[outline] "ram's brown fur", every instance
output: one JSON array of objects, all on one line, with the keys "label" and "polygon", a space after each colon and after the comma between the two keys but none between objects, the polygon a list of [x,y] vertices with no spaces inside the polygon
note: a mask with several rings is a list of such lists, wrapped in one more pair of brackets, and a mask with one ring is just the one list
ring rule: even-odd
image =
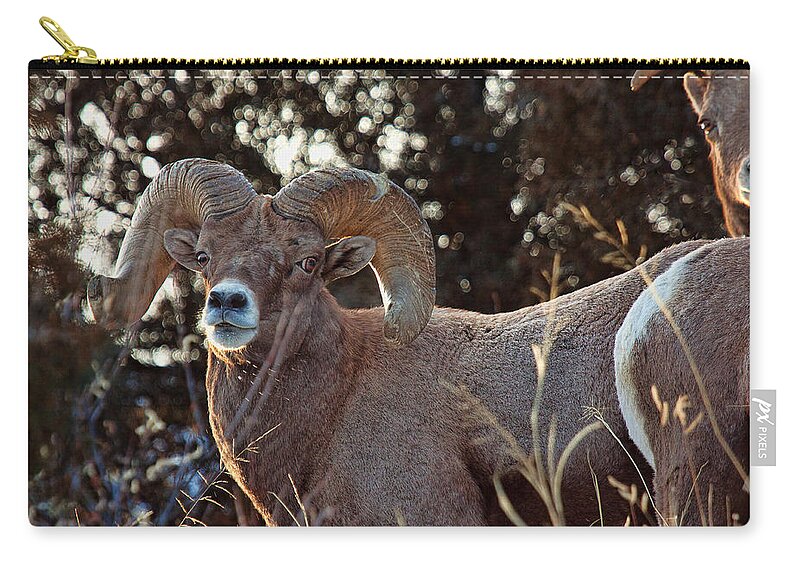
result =
[{"label": "ram's brown fur", "polygon": [[[324,288],[311,302],[294,355],[286,360],[265,406],[245,436],[236,439],[224,429],[235,416],[274,339],[272,323],[234,360],[211,349],[207,382],[211,423],[226,465],[268,522],[290,525],[299,514],[291,481],[296,485],[306,509],[326,523],[352,525],[405,524],[472,525],[509,522],[498,506],[491,476],[501,474],[514,507],[529,524],[550,524],[547,512],[529,484],[515,473],[517,446],[527,454],[531,449],[531,416],[537,373],[530,344],[542,344],[552,318],[556,326],[547,366],[539,428],[544,442],[551,418],[557,421],[555,456],[559,457],[571,438],[588,423],[585,406],[598,407],[613,430],[627,441],[624,422],[618,409],[613,373],[613,334],[645,283],[635,270],[544,304],[507,314],[489,315],[436,307],[428,324],[416,341],[400,349],[389,347],[382,338],[383,309],[343,310]],[[606,524],[623,524],[629,510],[606,480],[607,475],[635,483],[639,478],[619,444],[606,431],[589,434],[569,464],[563,490],[567,524],[588,525],[600,518],[587,457],[599,478]],[[671,248],[644,265],[654,276],[700,244],[691,242]],[[235,458],[249,441],[275,428],[258,443],[259,452],[238,463]],[[293,511],[291,515],[271,493],[276,493]],[[236,247],[230,233],[221,234]]]},{"label": "ram's brown fur", "polygon": [[[387,339],[384,309],[344,310],[324,287],[327,280],[357,271],[370,260],[360,256],[375,238],[379,248],[388,246],[383,237],[348,238],[326,249],[325,235],[317,223],[281,214],[277,197],[250,194],[224,215],[165,215],[155,206],[158,224],[148,215],[134,216],[132,242],[122,246],[129,255],[163,259],[164,246],[181,263],[202,273],[207,295],[222,283],[234,281],[252,291],[260,320],[254,337],[245,347],[229,351],[209,341],[207,385],[211,426],[225,465],[269,524],[304,522],[346,525],[457,525],[508,524],[511,511],[499,501],[496,480],[523,521],[536,524],[624,524],[631,507],[608,482],[608,476],[633,484],[640,478],[622,446],[642,465],[646,464],[627,436],[615,389],[613,359],[614,333],[646,284],[639,270],[633,270],[549,302],[507,314],[488,315],[436,307],[420,334],[400,344]],[[565,507],[556,521],[518,468],[532,451],[531,415],[537,381],[544,381],[537,429],[544,452],[543,472],[550,474],[575,435],[591,422],[586,408],[598,410],[622,445],[605,428],[590,432],[569,457],[559,492]],[[120,258],[117,278],[95,277],[89,287],[90,302],[100,322],[115,323],[144,310],[159,283],[143,289],[131,267],[164,276],[171,266]],[[166,167],[149,190],[164,203],[171,200],[173,182],[226,204],[233,202],[214,193],[223,180],[233,188],[244,183],[232,169],[201,160]],[[652,278],[704,242],[687,242],[667,249],[642,265]],[[546,376],[538,380],[532,345],[546,346]],[[432,250],[425,222],[409,234],[423,252]],[[298,269],[297,262],[309,256],[320,256],[318,268],[308,274]],[[428,261],[415,261],[408,270],[415,275],[429,268]],[[404,298],[388,290],[386,297],[396,311]],[[328,177],[370,179],[350,172],[322,175]],[[396,220],[399,201],[394,201],[387,220]],[[197,250],[209,256],[202,265],[194,259]],[[407,339],[408,326],[418,327],[415,319],[398,335]],[[170,223],[189,229],[171,231]],[[360,191],[374,205],[381,202]]]}]

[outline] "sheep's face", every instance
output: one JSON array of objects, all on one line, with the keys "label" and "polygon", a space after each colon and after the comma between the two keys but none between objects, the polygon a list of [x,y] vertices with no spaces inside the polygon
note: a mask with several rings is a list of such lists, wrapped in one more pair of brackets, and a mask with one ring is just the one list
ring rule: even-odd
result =
[{"label": "sheep's face", "polygon": [[312,308],[326,282],[355,273],[369,263],[375,252],[375,240],[361,236],[349,237],[327,247],[319,229],[312,223],[284,218],[276,214],[271,207],[271,198],[265,195],[240,212],[220,220],[209,220],[202,227],[199,233],[189,229],[170,229],[164,233],[164,244],[170,255],[183,266],[201,274],[205,283],[206,299],[201,321],[211,345],[222,351],[240,350],[260,338],[270,343],[274,335],[282,313],[292,315]]},{"label": "sheep's face", "polygon": [[703,131],[710,146],[716,189],[722,204],[728,230],[732,236],[749,235],[750,171],[749,130],[749,82],[747,77],[732,78],[700,75],[689,73],[684,78],[684,88],[698,117],[698,124]]}]

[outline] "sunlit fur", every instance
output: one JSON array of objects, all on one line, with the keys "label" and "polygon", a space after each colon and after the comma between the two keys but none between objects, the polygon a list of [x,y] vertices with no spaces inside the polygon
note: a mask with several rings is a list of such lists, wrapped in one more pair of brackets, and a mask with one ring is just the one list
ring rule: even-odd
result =
[{"label": "sunlit fur", "polygon": [[[716,193],[721,204],[727,232],[733,237],[750,235],[750,150],[749,131],[750,123],[749,100],[749,70],[703,70],[685,74],[683,81],[684,89],[697,116],[698,126],[703,129],[707,141],[711,149],[710,155]],[[664,72],[657,70],[636,70],[631,83],[633,91],[638,91],[651,77],[661,76]]]},{"label": "sunlit fur", "polygon": [[684,87],[698,118],[698,124],[711,126],[706,132],[706,139],[712,149],[710,154],[716,192],[722,206],[727,231],[733,237],[749,235],[750,203],[750,152],[749,129],[750,123],[749,100],[749,73],[743,70],[732,73],[712,72],[688,73],[684,79]]}]

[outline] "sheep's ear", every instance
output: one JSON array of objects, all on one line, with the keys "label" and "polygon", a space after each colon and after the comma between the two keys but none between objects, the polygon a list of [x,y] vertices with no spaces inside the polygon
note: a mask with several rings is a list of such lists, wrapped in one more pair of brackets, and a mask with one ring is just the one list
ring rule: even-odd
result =
[{"label": "sheep's ear", "polygon": [[362,236],[345,238],[327,248],[325,263],[322,273],[322,277],[326,283],[354,274],[367,265],[374,256],[376,249],[376,241],[370,237]]},{"label": "sheep's ear", "polygon": [[198,232],[188,229],[183,229],[173,228],[165,231],[164,236],[164,247],[172,258],[184,267],[193,271],[199,272],[202,269],[197,261],[196,246],[199,236]]},{"label": "sheep's ear", "polygon": [[684,89],[688,96],[696,113],[700,116],[702,113],[703,103],[710,80],[700,76],[693,72],[689,72],[684,75],[683,81]]}]

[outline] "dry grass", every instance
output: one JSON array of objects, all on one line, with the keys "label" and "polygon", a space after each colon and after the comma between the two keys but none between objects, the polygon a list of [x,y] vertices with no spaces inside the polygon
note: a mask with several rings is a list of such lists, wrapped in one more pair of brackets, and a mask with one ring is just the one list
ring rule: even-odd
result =
[{"label": "dry grass", "polygon": [[[226,508],[211,496],[211,491],[219,491],[229,495],[235,502],[237,498],[226,486],[230,481],[222,478],[230,473],[222,466],[211,479],[206,477],[198,470],[197,475],[202,479],[205,485],[197,497],[193,497],[184,490],[180,490],[181,494],[190,501],[188,507],[176,496],[176,500],[184,515],[177,526],[183,527],[188,526],[207,526],[204,522],[193,515],[198,505],[204,502],[212,504],[224,510]],[[262,434],[247,445],[234,456],[235,461],[243,463],[250,462],[246,455],[259,453],[258,443],[264,438],[278,428],[280,423]]]},{"label": "dry grass", "polygon": [[[642,496],[642,502],[646,497],[647,501],[641,503],[641,510],[644,515],[648,512],[647,506],[652,505],[655,512],[661,522],[666,522],[665,518],[658,510],[655,505],[655,502],[642,472],[640,468],[629,451],[618,436],[608,424],[603,417],[601,410],[595,407],[586,407],[586,414],[590,417],[594,417],[609,433],[624,452],[637,472],[646,494]],[[611,476],[609,476],[609,483],[619,491],[621,496],[628,501],[631,508],[637,503],[630,500],[630,496],[634,496],[638,494],[634,482],[627,486],[632,489],[623,493],[621,483]],[[632,523],[636,517],[632,509],[630,516]]]}]

